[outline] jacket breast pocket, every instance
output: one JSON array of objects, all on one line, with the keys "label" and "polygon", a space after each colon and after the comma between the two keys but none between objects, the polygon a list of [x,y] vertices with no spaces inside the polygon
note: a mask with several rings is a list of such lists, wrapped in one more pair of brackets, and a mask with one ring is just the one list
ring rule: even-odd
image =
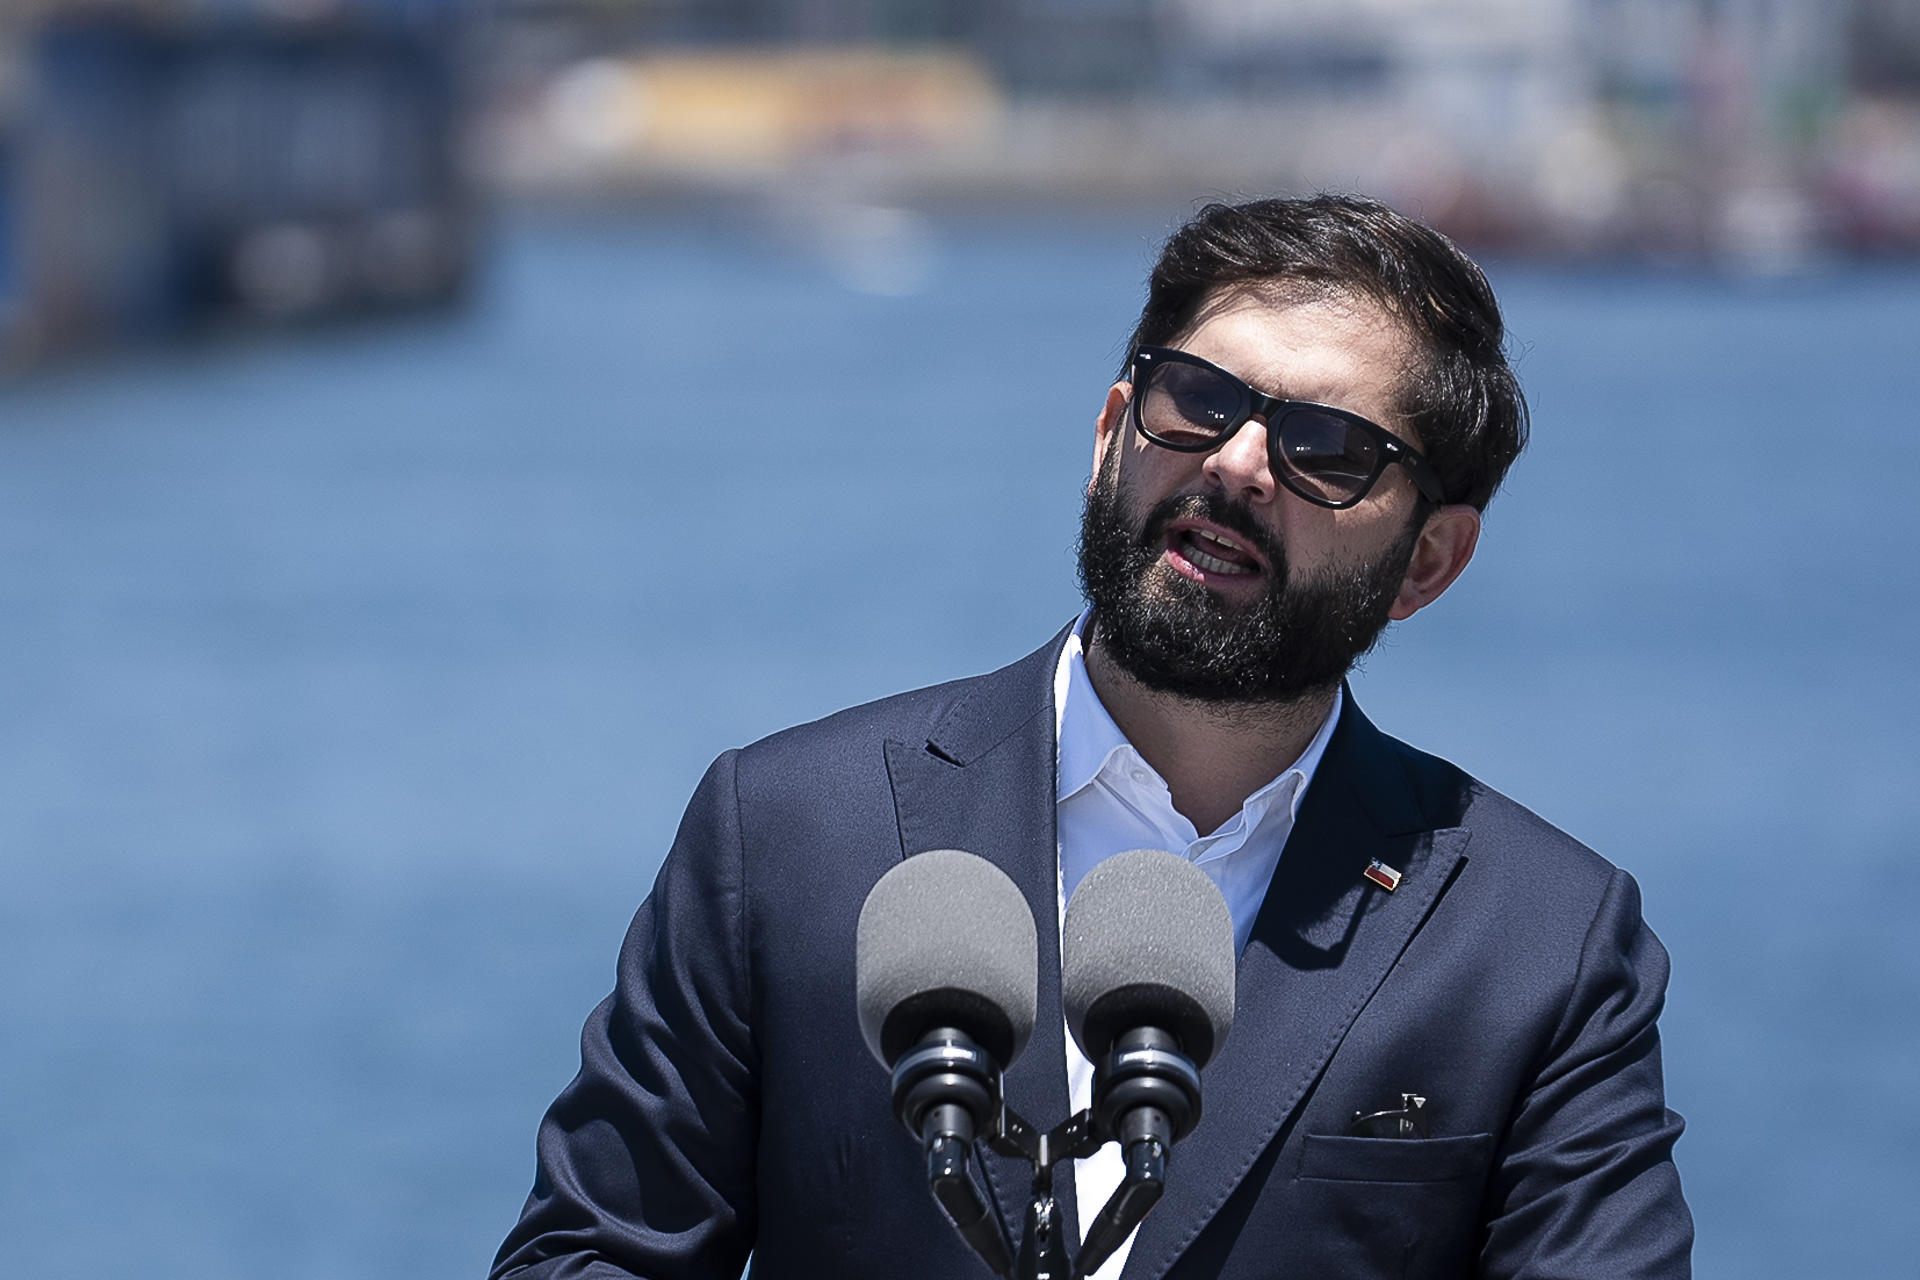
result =
[{"label": "jacket breast pocket", "polygon": [[1292,1188],[1306,1221],[1316,1224],[1311,1251],[1317,1255],[1303,1273],[1323,1277],[1388,1277],[1426,1280],[1471,1275],[1478,1237],[1481,1202],[1494,1148],[1494,1136],[1486,1133],[1431,1139],[1391,1139],[1305,1135]]},{"label": "jacket breast pocket", "polygon": [[1299,1178],[1338,1181],[1431,1183],[1472,1178],[1477,1182],[1487,1169],[1493,1146],[1493,1134],[1484,1133],[1431,1139],[1393,1139],[1314,1135],[1305,1135],[1298,1173]]}]

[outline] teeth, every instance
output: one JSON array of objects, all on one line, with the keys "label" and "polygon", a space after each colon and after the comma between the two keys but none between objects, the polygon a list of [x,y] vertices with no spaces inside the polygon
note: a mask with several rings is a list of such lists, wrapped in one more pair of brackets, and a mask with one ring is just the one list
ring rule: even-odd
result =
[{"label": "teeth", "polygon": [[1206,530],[1188,529],[1183,552],[1190,562],[1210,573],[1226,575],[1250,575],[1258,572],[1257,567],[1234,561],[1229,561],[1210,554],[1201,549],[1203,543],[1225,549],[1238,556],[1245,554],[1239,547],[1227,539]]},{"label": "teeth", "polygon": [[1190,562],[1211,573],[1243,575],[1255,572],[1251,567],[1231,563],[1208,554],[1191,545],[1186,549],[1186,557]]}]

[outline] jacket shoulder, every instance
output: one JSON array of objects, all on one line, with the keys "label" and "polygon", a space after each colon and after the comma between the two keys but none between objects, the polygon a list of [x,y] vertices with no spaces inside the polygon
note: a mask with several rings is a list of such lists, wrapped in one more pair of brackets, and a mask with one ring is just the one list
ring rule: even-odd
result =
[{"label": "jacket shoulder", "polygon": [[876,751],[887,740],[915,747],[929,746],[937,752],[965,758],[1029,723],[1036,716],[1051,709],[1052,672],[1064,631],[1045,646],[998,670],[900,693],[842,710],[817,720],[782,730],[741,749],[741,769],[757,775],[794,768],[816,768],[823,762]]},{"label": "jacket shoulder", "polygon": [[1467,855],[1485,871],[1509,872],[1528,881],[1554,883],[1582,898],[1598,898],[1621,871],[1613,862],[1542,816],[1449,761],[1381,733],[1380,752],[1402,778],[1430,828],[1461,827],[1471,832]]}]

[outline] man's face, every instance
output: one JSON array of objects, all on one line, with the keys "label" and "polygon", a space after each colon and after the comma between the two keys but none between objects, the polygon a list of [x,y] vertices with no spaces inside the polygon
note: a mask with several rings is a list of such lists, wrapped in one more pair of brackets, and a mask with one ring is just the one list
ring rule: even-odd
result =
[{"label": "man's face", "polygon": [[[1095,608],[1098,647],[1149,688],[1214,702],[1282,702],[1333,686],[1376,640],[1388,621],[1421,607],[1403,589],[1421,540],[1416,492],[1402,467],[1389,468],[1359,505],[1339,512],[1305,502],[1277,483],[1269,467],[1265,424],[1253,419],[1212,453],[1190,454],[1163,449],[1137,435],[1126,407],[1133,388],[1120,382],[1110,392],[1098,426],[1094,474],[1083,519],[1080,567],[1083,586]],[[1215,298],[1190,329],[1167,344],[1203,357],[1271,395],[1332,405],[1360,414],[1418,446],[1418,440],[1397,413],[1397,391],[1412,359],[1411,345],[1397,324],[1370,301],[1335,299],[1285,303],[1238,290]]]}]

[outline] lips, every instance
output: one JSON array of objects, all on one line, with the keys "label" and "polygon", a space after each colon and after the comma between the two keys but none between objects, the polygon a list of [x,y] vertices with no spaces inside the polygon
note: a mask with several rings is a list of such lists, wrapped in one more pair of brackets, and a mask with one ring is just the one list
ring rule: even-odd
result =
[{"label": "lips", "polygon": [[1177,568],[1190,571],[1189,576],[1208,578],[1254,578],[1263,573],[1265,566],[1260,556],[1242,540],[1228,531],[1211,526],[1180,522],[1168,532],[1168,550]]}]

